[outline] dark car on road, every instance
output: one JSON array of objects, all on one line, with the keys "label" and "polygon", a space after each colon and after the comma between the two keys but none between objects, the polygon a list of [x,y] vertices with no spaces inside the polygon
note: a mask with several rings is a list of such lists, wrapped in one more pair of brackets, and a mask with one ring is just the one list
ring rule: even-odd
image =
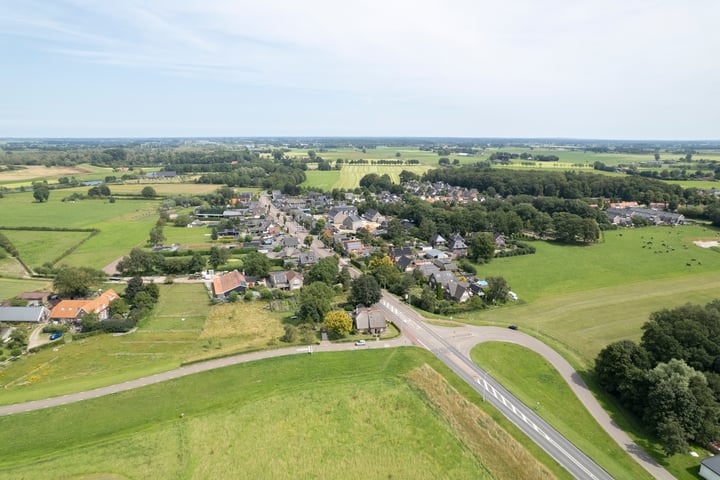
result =
[{"label": "dark car on road", "polygon": [[514,324],[510,325],[509,324],[508,328],[514,330],[518,330],[518,326]]}]

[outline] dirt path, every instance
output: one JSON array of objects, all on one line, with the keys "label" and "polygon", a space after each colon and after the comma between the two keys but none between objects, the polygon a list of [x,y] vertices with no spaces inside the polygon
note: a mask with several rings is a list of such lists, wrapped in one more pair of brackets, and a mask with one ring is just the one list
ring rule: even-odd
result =
[{"label": "dirt path", "polygon": [[40,337],[42,330],[45,326],[45,324],[37,326],[31,333],[28,338],[28,350],[48,342],[50,341]]},{"label": "dirt path", "polygon": [[104,272],[108,275],[111,276],[117,275],[117,267],[118,263],[122,260],[123,256],[114,261],[104,267],[102,270]]}]

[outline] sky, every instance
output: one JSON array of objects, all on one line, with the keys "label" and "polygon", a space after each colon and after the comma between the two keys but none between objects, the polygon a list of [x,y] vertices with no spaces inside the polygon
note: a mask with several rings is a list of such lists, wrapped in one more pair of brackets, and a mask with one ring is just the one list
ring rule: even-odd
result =
[{"label": "sky", "polygon": [[715,0],[661,1],[639,0],[394,0],[351,2],[320,0],[143,0],[3,0],[0,4],[0,137],[407,136],[573,138],[668,140],[720,140],[720,28],[720,3]]}]

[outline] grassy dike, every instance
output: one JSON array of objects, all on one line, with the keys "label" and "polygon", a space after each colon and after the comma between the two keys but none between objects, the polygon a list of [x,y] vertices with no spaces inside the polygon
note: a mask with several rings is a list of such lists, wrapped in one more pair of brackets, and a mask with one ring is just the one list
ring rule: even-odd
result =
[{"label": "grassy dike", "polygon": [[567,473],[504,419],[499,424],[516,438],[512,439],[494,424],[497,412],[484,412],[481,398],[424,349],[406,348],[331,353],[272,359],[234,366],[71,405],[0,418],[0,430],[13,441],[0,444],[0,475],[4,478],[318,478],[340,478],[357,475],[366,478],[523,478],[526,471],[540,472],[536,478],[571,478]]}]

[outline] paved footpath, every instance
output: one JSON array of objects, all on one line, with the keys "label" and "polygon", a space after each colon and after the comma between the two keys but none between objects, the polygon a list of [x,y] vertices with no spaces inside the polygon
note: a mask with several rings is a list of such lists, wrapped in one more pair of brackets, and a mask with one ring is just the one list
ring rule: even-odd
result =
[{"label": "paved footpath", "polygon": [[[15,404],[0,406],[0,416],[9,415],[58,406],[100,397],[133,389],[219,368],[257,360],[276,357],[310,353],[308,347],[297,346],[281,349],[241,354],[193,364],[145,377],[91,390],[38,400]],[[311,352],[345,351],[363,349],[385,348],[412,345],[411,341],[403,337],[399,337],[388,341],[368,341],[364,347],[356,346],[352,343],[332,344],[324,342],[320,345],[313,345]]]}]

